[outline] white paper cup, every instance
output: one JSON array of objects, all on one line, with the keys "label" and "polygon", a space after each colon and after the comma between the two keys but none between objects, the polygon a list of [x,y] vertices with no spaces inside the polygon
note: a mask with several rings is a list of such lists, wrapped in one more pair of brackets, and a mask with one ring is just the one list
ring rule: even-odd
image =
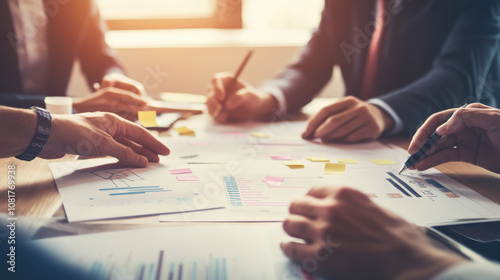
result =
[{"label": "white paper cup", "polygon": [[47,96],[49,97],[45,97],[44,102],[45,100],[46,109],[52,114],[72,114],[73,110],[72,105],[72,99],[71,97],[67,97],[59,96],[51,97]]}]

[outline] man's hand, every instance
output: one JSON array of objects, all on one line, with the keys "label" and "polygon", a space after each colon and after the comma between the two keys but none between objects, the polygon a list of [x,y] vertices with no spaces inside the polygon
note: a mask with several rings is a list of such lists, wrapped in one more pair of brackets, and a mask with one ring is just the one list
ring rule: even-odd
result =
[{"label": "man's hand", "polygon": [[270,94],[256,89],[246,82],[240,79],[235,83],[230,92],[226,91],[234,75],[226,73],[219,73],[214,76],[209,86],[208,93],[207,107],[209,112],[216,121],[221,123],[232,122],[238,122],[254,120],[270,120],[273,115],[273,109],[277,107],[277,100]]},{"label": "man's hand", "polygon": [[331,105],[324,108],[310,121],[308,127],[301,137],[308,139],[320,138],[324,142],[338,141],[341,142],[357,142],[375,140],[379,138],[382,133],[391,129],[394,125],[394,120],[383,110],[377,106],[358,99],[354,97],[346,97],[341,100]]},{"label": "man's hand", "polygon": [[114,114],[97,112],[73,115],[53,115],[52,129],[48,140],[39,156],[40,157],[49,159],[62,157],[67,153],[95,157],[111,156],[115,157],[127,165],[139,167],[145,167],[148,162],[159,162],[159,155],[168,155],[170,151],[165,145],[160,142],[145,129]]},{"label": "man's hand", "polygon": [[104,76],[101,82],[101,88],[111,87],[118,88],[123,90],[128,91],[141,96],[145,96],[147,95],[143,85],[139,82],[132,79],[122,74],[118,73],[114,73]]},{"label": "man's hand", "polygon": [[290,207],[290,217],[285,220],[283,224],[284,229],[289,235],[304,240],[305,243],[290,242],[281,244],[282,251],[291,259],[302,264],[302,268],[311,273],[317,273],[341,279],[429,279],[441,272],[453,266],[465,261],[457,255],[439,250],[433,247],[425,236],[414,226],[408,223],[401,218],[378,206],[362,193],[350,188],[317,187],[310,190],[307,196],[292,203]]},{"label": "man's hand", "polygon": [[82,98],[74,98],[73,105],[77,113],[101,111],[115,113],[129,120],[136,120],[139,111],[143,111],[148,110],[148,105],[146,99],[132,92],[117,88],[111,87],[105,87],[98,90],[97,92]]},{"label": "man's hand", "polygon": [[[422,146],[430,135],[436,130],[437,134],[443,136],[432,149],[429,150],[426,157],[410,169],[424,170],[451,161],[462,161],[477,165],[487,169],[493,172],[500,173],[500,166],[499,162],[500,154],[500,110],[478,103],[474,103],[462,109],[452,109],[437,113],[431,116],[421,127],[415,135],[409,147],[408,152],[412,154],[416,153]],[[446,123],[442,123],[451,112],[455,113]]]}]

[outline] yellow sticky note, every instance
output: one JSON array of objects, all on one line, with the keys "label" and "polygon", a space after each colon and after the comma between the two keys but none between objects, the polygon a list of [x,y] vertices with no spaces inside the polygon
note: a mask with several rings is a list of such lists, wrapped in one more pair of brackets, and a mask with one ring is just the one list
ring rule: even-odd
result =
[{"label": "yellow sticky note", "polygon": [[358,161],[354,159],[339,158],[338,161],[338,163],[351,164],[358,164]]},{"label": "yellow sticky note", "polygon": [[184,126],[185,127],[176,128],[176,131],[180,134],[178,135],[185,136],[195,136],[195,132],[192,130]]},{"label": "yellow sticky note", "polygon": [[251,136],[255,138],[270,138],[270,135],[264,132],[252,132]]},{"label": "yellow sticky note", "polygon": [[330,162],[330,160],[326,158],[318,156],[309,156],[311,157],[307,157],[307,159],[313,162]]},{"label": "yellow sticky note", "polygon": [[341,174],[345,173],[346,165],[347,164],[337,163],[326,163],[325,166],[325,172],[324,170],[325,175],[340,174]]},{"label": "yellow sticky note", "polygon": [[158,127],[158,125],[156,119],[156,111],[139,111],[138,114],[138,118],[140,123],[145,127]]},{"label": "yellow sticky note", "polygon": [[304,164],[302,162],[298,161],[286,161],[288,162],[283,162],[284,165],[287,166],[291,169],[302,169],[304,168]]},{"label": "yellow sticky note", "polygon": [[398,164],[390,160],[384,159],[371,159],[370,161],[378,165],[395,165]]}]

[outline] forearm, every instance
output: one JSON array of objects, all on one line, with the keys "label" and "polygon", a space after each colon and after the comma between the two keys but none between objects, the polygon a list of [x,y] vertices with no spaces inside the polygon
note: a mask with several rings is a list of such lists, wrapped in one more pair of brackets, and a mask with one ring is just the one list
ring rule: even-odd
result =
[{"label": "forearm", "polygon": [[90,87],[95,83],[100,83],[104,76],[113,73],[125,74],[123,68],[117,60],[117,56],[115,51],[109,47],[105,40],[105,34],[107,30],[107,27],[100,15],[97,5],[92,1],[89,8],[88,23],[83,33],[83,37],[81,39],[81,50],[78,57],[82,71]]},{"label": "forearm", "polygon": [[3,137],[0,138],[0,145],[2,148],[0,151],[0,158],[16,156],[22,154],[28,147],[35,134],[37,123],[37,113],[31,110],[18,109],[0,106],[0,131],[3,131]]},{"label": "forearm", "polygon": [[44,100],[45,96],[23,95],[15,93],[0,93],[0,105],[14,107],[19,108],[23,108],[27,109],[31,107],[32,106],[37,106],[42,108],[46,107],[45,106]]},{"label": "forearm", "polygon": [[281,91],[286,101],[286,113],[291,114],[297,113],[319,93],[331,78],[334,66],[338,61],[338,47],[332,37],[337,34],[332,21],[334,17],[333,5],[330,1],[326,1],[320,24],[317,30],[313,33],[311,38],[307,45],[303,48],[297,59],[287,67],[275,78],[264,83],[260,88],[264,91],[272,92],[278,89]]},{"label": "forearm", "polygon": [[467,102],[470,95],[469,85],[467,83],[467,78],[463,73],[457,72],[453,69],[444,67],[432,70],[425,76],[406,87],[394,91],[378,98],[392,108],[402,121],[406,135],[413,135],[420,126],[428,117],[434,113],[447,109],[460,106]]}]

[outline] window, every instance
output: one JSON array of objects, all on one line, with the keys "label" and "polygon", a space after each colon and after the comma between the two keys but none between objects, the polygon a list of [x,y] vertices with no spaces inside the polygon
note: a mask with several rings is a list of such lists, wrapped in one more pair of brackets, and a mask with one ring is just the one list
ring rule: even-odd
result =
[{"label": "window", "polygon": [[107,20],[109,28],[113,30],[149,29],[190,28],[242,28],[241,11],[241,0],[97,0],[103,18]]},{"label": "window", "polygon": [[103,16],[112,30],[137,29],[199,28],[272,28],[277,29],[281,28],[308,29],[317,27],[325,0],[96,0]]},{"label": "window", "polygon": [[244,27],[253,28],[272,28],[279,29],[283,28],[302,29],[309,29],[316,28],[318,25],[321,17],[321,13],[324,6],[324,0],[243,0],[243,17]]}]

